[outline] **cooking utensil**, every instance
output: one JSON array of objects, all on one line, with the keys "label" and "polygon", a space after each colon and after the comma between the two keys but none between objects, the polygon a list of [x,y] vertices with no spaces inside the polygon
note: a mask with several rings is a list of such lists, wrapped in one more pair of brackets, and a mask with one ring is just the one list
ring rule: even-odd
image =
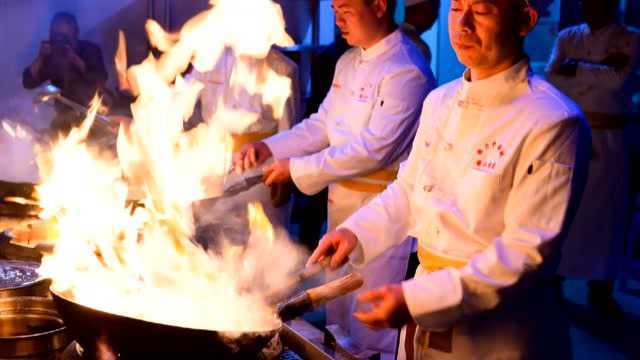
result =
[{"label": "cooking utensil", "polygon": [[362,275],[355,273],[350,273],[345,276],[337,279],[325,284],[302,292],[280,306],[278,310],[280,318],[286,321],[291,320],[304,314],[332,300],[356,290],[360,288],[364,282]]},{"label": "cooking utensil", "polygon": [[[227,334],[219,331],[195,329],[157,323],[96,310],[77,303],[52,290],[53,300],[70,332],[86,352],[93,355],[100,345],[101,349],[107,348],[122,359],[133,359],[144,358],[155,355],[165,358],[201,358],[230,359],[254,359],[278,332],[280,328],[262,332],[246,332],[238,334]],[[285,319],[295,316],[305,309],[310,309],[308,304],[317,305],[353,290],[363,282],[360,275],[348,275],[347,279],[341,279],[305,292],[306,296],[310,301],[296,301],[294,305],[283,304],[279,308]],[[301,295],[294,298],[305,297]]]},{"label": "cooking utensil", "polygon": [[35,200],[35,184],[29,183],[21,183],[9,182],[0,180],[0,216],[9,216],[32,217],[40,211],[39,207],[33,203]]},{"label": "cooking utensil", "polygon": [[[89,110],[88,108],[63,96],[60,89],[53,85],[48,85],[34,98],[34,102],[39,103],[47,103],[51,100],[54,100],[67,106],[78,113],[84,115],[88,114]],[[95,117],[96,121],[94,122],[94,126],[112,134],[117,134],[117,128],[112,125],[112,121],[108,116],[97,113]]]},{"label": "cooking utensil", "polygon": [[67,332],[62,320],[56,310],[52,299],[40,297],[13,297],[0,299],[0,358],[4,359],[11,358],[23,358],[34,359],[64,348],[71,342],[71,338]]}]

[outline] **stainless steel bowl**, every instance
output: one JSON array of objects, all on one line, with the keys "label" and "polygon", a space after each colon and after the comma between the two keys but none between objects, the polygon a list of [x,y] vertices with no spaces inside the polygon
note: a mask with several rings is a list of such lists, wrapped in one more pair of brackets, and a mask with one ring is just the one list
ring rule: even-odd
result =
[{"label": "stainless steel bowl", "polygon": [[26,358],[33,359],[62,350],[71,342],[71,337],[67,332],[66,328],[53,303],[52,299],[39,297],[0,298],[0,358],[4,359],[11,358]]}]

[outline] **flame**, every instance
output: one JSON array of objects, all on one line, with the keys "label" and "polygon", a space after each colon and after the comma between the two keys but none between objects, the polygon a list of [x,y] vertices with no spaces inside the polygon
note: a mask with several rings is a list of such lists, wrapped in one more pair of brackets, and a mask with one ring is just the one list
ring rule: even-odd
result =
[{"label": "flame", "polygon": [[[259,204],[248,204],[248,220],[250,232],[241,244],[223,237],[218,240],[218,251],[206,252],[192,241],[195,230],[191,204],[196,200],[220,194],[224,178],[231,166],[232,130],[247,129],[260,118],[255,112],[226,108],[222,101],[211,119],[188,132],[183,131],[183,124],[192,114],[203,83],[184,80],[181,75],[190,63],[202,72],[212,69],[229,48],[237,64],[232,81],[233,90],[261,95],[262,104],[280,115],[290,91],[290,83],[265,67],[256,70],[247,64],[263,62],[273,44],[290,44],[280,7],[270,0],[216,0],[210,9],[191,19],[178,34],[167,34],[157,23],[147,22],[147,30],[153,44],[164,53],[158,58],[150,55],[143,62],[128,69],[127,80],[139,95],[132,107],[134,122],[120,126],[117,142],[117,157],[88,146],[86,139],[100,104],[99,98],[94,100],[86,120],[50,148],[38,147],[38,163],[43,181],[37,189],[42,219],[55,219],[55,247],[52,255],[44,257],[40,272],[53,279],[53,289],[66,297],[92,308],[155,322],[194,328],[238,332],[271,330],[281,325],[267,294],[280,291],[289,284],[293,266],[302,263],[301,254],[282,232],[272,227]],[[119,74],[123,74],[126,61],[124,38],[121,34],[117,61]],[[142,202],[144,207],[129,206],[132,199]],[[287,257],[291,262],[278,261],[272,254]]]}]

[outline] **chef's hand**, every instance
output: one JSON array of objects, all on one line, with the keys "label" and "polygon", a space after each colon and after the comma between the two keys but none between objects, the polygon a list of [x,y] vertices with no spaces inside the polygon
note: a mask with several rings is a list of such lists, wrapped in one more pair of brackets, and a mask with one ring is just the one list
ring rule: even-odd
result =
[{"label": "chef's hand", "polygon": [[317,247],[310,257],[307,263],[307,266],[324,262],[326,258],[330,258],[329,266],[333,269],[337,269],[343,265],[349,260],[349,256],[356,247],[358,242],[357,236],[351,231],[347,229],[341,228],[327,233],[320,241]]},{"label": "chef's hand", "polygon": [[255,142],[245,145],[240,152],[234,155],[234,167],[237,173],[241,173],[247,170],[254,168],[263,163],[273,154],[265,142],[259,141],[260,142]]},{"label": "chef's hand", "polygon": [[289,159],[285,159],[283,160],[279,160],[269,165],[264,167],[263,172],[264,173],[263,178],[265,185],[272,186],[278,184],[282,184],[288,182],[291,178],[289,162]]},{"label": "chef's hand", "polygon": [[400,284],[389,285],[362,293],[358,298],[360,305],[366,304],[370,305],[371,309],[367,311],[360,311],[353,313],[354,317],[369,327],[374,329],[389,328],[400,328],[410,322],[412,318],[405,300],[402,288]]}]

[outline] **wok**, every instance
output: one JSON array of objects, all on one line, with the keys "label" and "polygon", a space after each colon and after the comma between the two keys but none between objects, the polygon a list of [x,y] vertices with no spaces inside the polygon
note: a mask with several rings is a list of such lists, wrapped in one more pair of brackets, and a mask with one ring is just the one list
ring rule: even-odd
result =
[{"label": "wok", "polygon": [[[98,354],[106,348],[110,354],[116,355],[121,359],[136,359],[154,356],[166,358],[257,359],[260,353],[279,332],[281,327],[262,332],[246,332],[232,336],[219,331],[195,329],[157,323],[101,311],[87,307],[75,302],[52,290],[53,300],[68,329],[90,358],[101,358]],[[325,302],[355,290],[363,284],[362,275],[352,273],[340,279],[306,291],[279,306],[279,313],[283,321],[289,320],[298,316]]]}]

